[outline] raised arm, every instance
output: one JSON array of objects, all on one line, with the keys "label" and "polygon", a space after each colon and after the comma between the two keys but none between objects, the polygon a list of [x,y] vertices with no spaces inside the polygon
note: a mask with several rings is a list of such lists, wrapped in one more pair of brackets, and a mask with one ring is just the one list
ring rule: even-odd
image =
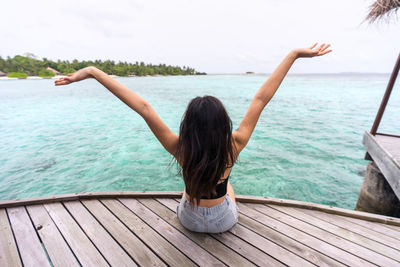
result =
[{"label": "raised arm", "polygon": [[330,45],[323,44],[317,47],[317,44],[315,44],[309,48],[299,49],[295,49],[289,53],[261,87],[254,97],[245,116],[241,122],[238,129],[233,134],[237,151],[239,154],[247,144],[262,112],[265,107],[274,95],[284,78],[296,59],[303,57],[308,57],[321,56],[332,51],[327,49]]},{"label": "raised arm", "polygon": [[143,98],[102,71],[94,67],[87,67],[65,77],[55,81],[55,85],[64,85],[79,81],[88,78],[94,78],[127,105],[143,117],[151,130],[166,150],[173,155],[175,154],[178,140],[178,136],[170,130],[147,101]]}]

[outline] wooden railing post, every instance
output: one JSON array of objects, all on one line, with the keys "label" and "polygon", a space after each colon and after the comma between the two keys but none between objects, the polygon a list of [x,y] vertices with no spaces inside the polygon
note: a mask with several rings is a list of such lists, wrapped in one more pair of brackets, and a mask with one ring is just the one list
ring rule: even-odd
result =
[{"label": "wooden railing post", "polygon": [[383,98],[379,109],[374,122],[372,128],[370,132],[373,135],[375,135],[379,126],[381,120],[387,104],[392,90],[399,72],[400,66],[400,52],[393,70]]}]

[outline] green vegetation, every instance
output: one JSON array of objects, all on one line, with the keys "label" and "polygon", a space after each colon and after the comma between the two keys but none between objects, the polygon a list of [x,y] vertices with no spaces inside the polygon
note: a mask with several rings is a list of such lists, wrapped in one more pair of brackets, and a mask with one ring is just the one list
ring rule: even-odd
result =
[{"label": "green vegetation", "polygon": [[0,70],[6,73],[17,72],[24,72],[31,76],[40,76],[47,67],[50,67],[58,71],[63,74],[67,74],[88,66],[94,66],[109,74],[120,76],[128,76],[133,75],[137,76],[156,75],[205,75],[206,73],[197,72],[195,69],[185,66],[183,67],[173,66],[162,64],[155,65],[142,62],[129,63],[127,62],[116,62],[111,60],[79,61],[75,59],[71,61],[65,60],[60,60],[54,61],[44,58],[42,60],[36,59],[33,54],[26,54],[26,56],[18,56],[4,58],[0,57]]},{"label": "green vegetation", "polygon": [[52,77],[56,76],[55,75],[52,71],[45,69],[43,69],[39,71],[38,75],[41,77],[47,78]]},{"label": "green vegetation", "polygon": [[13,78],[27,78],[28,76],[28,74],[23,72],[12,72],[6,77]]}]

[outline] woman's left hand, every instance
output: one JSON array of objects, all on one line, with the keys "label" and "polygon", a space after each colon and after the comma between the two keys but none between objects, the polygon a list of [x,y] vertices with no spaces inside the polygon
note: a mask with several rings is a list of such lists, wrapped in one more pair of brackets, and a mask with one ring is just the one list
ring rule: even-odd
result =
[{"label": "woman's left hand", "polygon": [[65,77],[63,77],[55,81],[55,84],[56,86],[61,85],[66,85],[75,82],[83,80],[88,78],[92,78],[92,71],[94,67],[87,67],[77,71],[72,74],[69,74]]}]

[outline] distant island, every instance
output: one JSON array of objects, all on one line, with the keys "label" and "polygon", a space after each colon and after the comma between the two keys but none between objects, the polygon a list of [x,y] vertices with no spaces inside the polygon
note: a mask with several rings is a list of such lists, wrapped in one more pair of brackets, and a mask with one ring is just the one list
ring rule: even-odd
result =
[{"label": "distant island", "polygon": [[247,71],[246,74],[250,75],[251,74],[255,74],[255,73],[251,71]]},{"label": "distant island", "polygon": [[116,62],[112,60],[79,61],[75,59],[71,61],[65,60],[60,60],[54,61],[44,58],[40,60],[36,59],[34,55],[29,53],[25,56],[16,55],[12,58],[8,57],[4,60],[0,55],[0,76],[6,76],[10,78],[26,78],[29,76],[37,76],[45,78],[53,77],[56,75],[64,75],[75,72],[75,71],[88,66],[94,66],[111,75],[122,76],[144,76],[167,75],[206,75],[206,72],[198,72],[194,69],[186,66],[181,67],[162,64],[155,65],[142,62],[129,63],[127,62]]}]

